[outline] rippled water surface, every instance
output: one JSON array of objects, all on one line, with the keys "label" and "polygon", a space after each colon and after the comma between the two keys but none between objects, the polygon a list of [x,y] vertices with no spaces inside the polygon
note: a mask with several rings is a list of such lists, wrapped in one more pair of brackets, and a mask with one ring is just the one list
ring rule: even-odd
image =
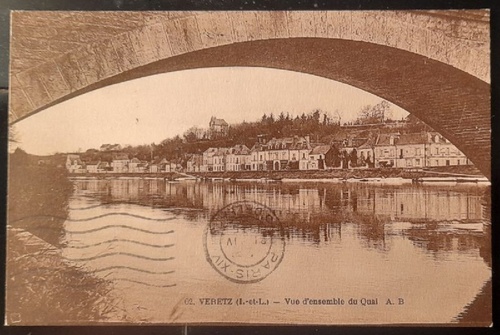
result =
[{"label": "rippled water surface", "polygon": [[[458,322],[491,278],[490,223],[484,219],[482,202],[486,189],[476,186],[466,187],[378,186],[362,184],[294,184],[169,182],[152,179],[75,179],[75,192],[70,204],[70,215],[65,224],[65,246],[62,255],[70,262],[83,267],[88,272],[111,281],[120,311],[112,321],[176,323],[195,322],[326,323],[443,323]],[[207,226],[220,210],[236,202],[257,203],[270,210],[279,222],[279,228],[245,219],[222,226],[220,243],[232,248],[228,258],[238,262],[254,243],[263,243],[241,264],[250,268],[254,258],[260,261],[272,250],[283,243],[284,250],[281,261],[265,278],[254,283],[242,283],[229,279],[216,270],[217,261],[207,256]],[[247,300],[247,305],[203,305],[202,298],[226,298]],[[344,301],[344,305],[303,305],[305,298]],[[286,304],[297,298],[301,305]],[[252,302],[269,303],[253,306]],[[266,246],[275,242],[273,249]]]}]

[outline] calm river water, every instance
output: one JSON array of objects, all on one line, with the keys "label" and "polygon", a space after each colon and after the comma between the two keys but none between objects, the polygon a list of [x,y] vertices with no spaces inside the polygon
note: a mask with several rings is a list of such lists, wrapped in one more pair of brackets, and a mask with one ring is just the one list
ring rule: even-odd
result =
[{"label": "calm river water", "polygon": [[[234,322],[251,320],[263,323],[440,323],[457,322],[491,279],[490,222],[484,219],[481,202],[486,189],[478,186],[463,187],[383,186],[362,184],[292,183],[269,184],[244,182],[236,183],[168,182],[156,179],[78,179],[74,180],[75,192],[70,202],[70,213],[65,225],[64,257],[92,274],[109,280],[113,287],[112,293],[116,298],[116,314],[110,321],[170,323],[199,322]],[[256,283],[238,283],[223,277],[207,260],[204,244],[204,235],[210,220],[220,209],[232,203],[245,200],[262,204],[273,210],[282,226],[277,237],[285,245],[282,262],[267,277]],[[250,301],[245,306],[201,304],[200,299],[222,297]],[[264,234],[258,226],[243,225],[235,228],[241,238]],[[344,305],[303,305],[305,298],[344,300]],[[253,297],[269,305],[251,305]],[[287,299],[299,299],[300,305],[287,304]]]}]

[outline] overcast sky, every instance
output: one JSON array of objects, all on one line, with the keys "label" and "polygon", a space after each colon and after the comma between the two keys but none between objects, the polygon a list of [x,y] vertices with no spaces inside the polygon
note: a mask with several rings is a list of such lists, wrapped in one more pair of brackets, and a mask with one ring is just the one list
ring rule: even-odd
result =
[{"label": "overcast sky", "polygon": [[[263,68],[228,67],[189,70],[150,76],[105,87],[74,98],[42,111],[19,122],[15,125],[20,147],[30,153],[43,155],[58,152],[72,152],[100,147],[102,143],[141,144],[159,143],[166,138],[181,135],[192,126],[207,127],[211,116],[225,119],[229,124],[244,121],[256,121],[265,113],[278,115],[282,110],[296,116],[318,108],[336,115],[335,111],[339,111],[342,122],[354,120],[363,105],[380,103],[381,98],[347,85],[328,79],[296,72]],[[398,119],[408,114],[392,103],[392,117]]]}]

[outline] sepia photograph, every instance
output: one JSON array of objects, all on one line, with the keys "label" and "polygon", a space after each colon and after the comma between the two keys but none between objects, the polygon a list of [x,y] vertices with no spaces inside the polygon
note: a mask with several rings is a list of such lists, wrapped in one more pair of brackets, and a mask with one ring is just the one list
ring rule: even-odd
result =
[{"label": "sepia photograph", "polygon": [[11,11],[5,324],[11,326],[52,325],[428,325],[490,328],[492,319],[490,10],[468,10],[340,11]]}]

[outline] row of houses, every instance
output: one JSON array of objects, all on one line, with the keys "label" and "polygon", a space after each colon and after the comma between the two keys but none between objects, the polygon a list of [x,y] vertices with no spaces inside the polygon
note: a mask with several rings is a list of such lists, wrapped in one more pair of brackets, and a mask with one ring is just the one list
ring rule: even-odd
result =
[{"label": "row of houses", "polygon": [[66,157],[66,168],[71,173],[153,173],[178,171],[182,169],[180,165],[169,161],[164,158],[158,158],[150,162],[146,161],[142,161],[137,158],[129,159],[128,155],[124,154],[115,154],[110,161],[85,161],[81,159],[80,155],[71,154]]},{"label": "row of houses", "polygon": [[[186,172],[258,171],[299,170],[323,170],[339,168],[375,168],[382,167],[415,168],[456,165],[467,165],[472,164],[464,154],[444,137],[435,132],[380,134],[366,138],[347,138],[339,140],[333,140],[328,144],[311,142],[309,136],[297,136],[271,139],[267,141],[261,138],[251,149],[241,143],[232,147],[209,148],[201,154],[193,154],[187,162]],[[111,161],[84,161],[77,155],[67,155],[66,166],[70,173],[149,173],[170,172],[184,170],[181,165],[163,158],[157,158],[152,161],[142,161],[137,158],[129,159],[128,155],[121,153],[113,153]]]},{"label": "row of houses", "polygon": [[274,138],[264,143],[256,143],[251,149],[244,145],[240,144],[227,148],[210,148],[201,154],[192,155],[187,162],[187,172],[201,172],[244,171],[285,170],[311,170],[324,169],[335,165],[336,152],[334,147],[329,145],[311,144],[308,136],[304,137],[295,136],[278,139]]},{"label": "row of houses", "polygon": [[400,133],[378,135],[375,141],[369,139],[358,147],[354,147],[347,149],[356,153],[359,164],[364,165],[378,167],[417,168],[428,167],[458,165],[470,165],[471,163],[465,155],[454,145],[448,140],[438,133],[432,132],[420,132],[421,133],[398,134]]},{"label": "row of houses", "polygon": [[323,143],[311,143],[309,136],[301,137],[297,136],[273,139],[256,143],[251,149],[244,145],[239,144],[229,148],[210,148],[201,154],[193,154],[187,162],[187,172],[255,171],[286,170],[323,170],[337,168],[367,168],[382,167],[419,168],[436,166],[467,165],[471,163],[463,153],[440,134],[431,132],[404,134],[397,133],[389,134],[381,134],[367,138],[347,138],[327,144]]}]

